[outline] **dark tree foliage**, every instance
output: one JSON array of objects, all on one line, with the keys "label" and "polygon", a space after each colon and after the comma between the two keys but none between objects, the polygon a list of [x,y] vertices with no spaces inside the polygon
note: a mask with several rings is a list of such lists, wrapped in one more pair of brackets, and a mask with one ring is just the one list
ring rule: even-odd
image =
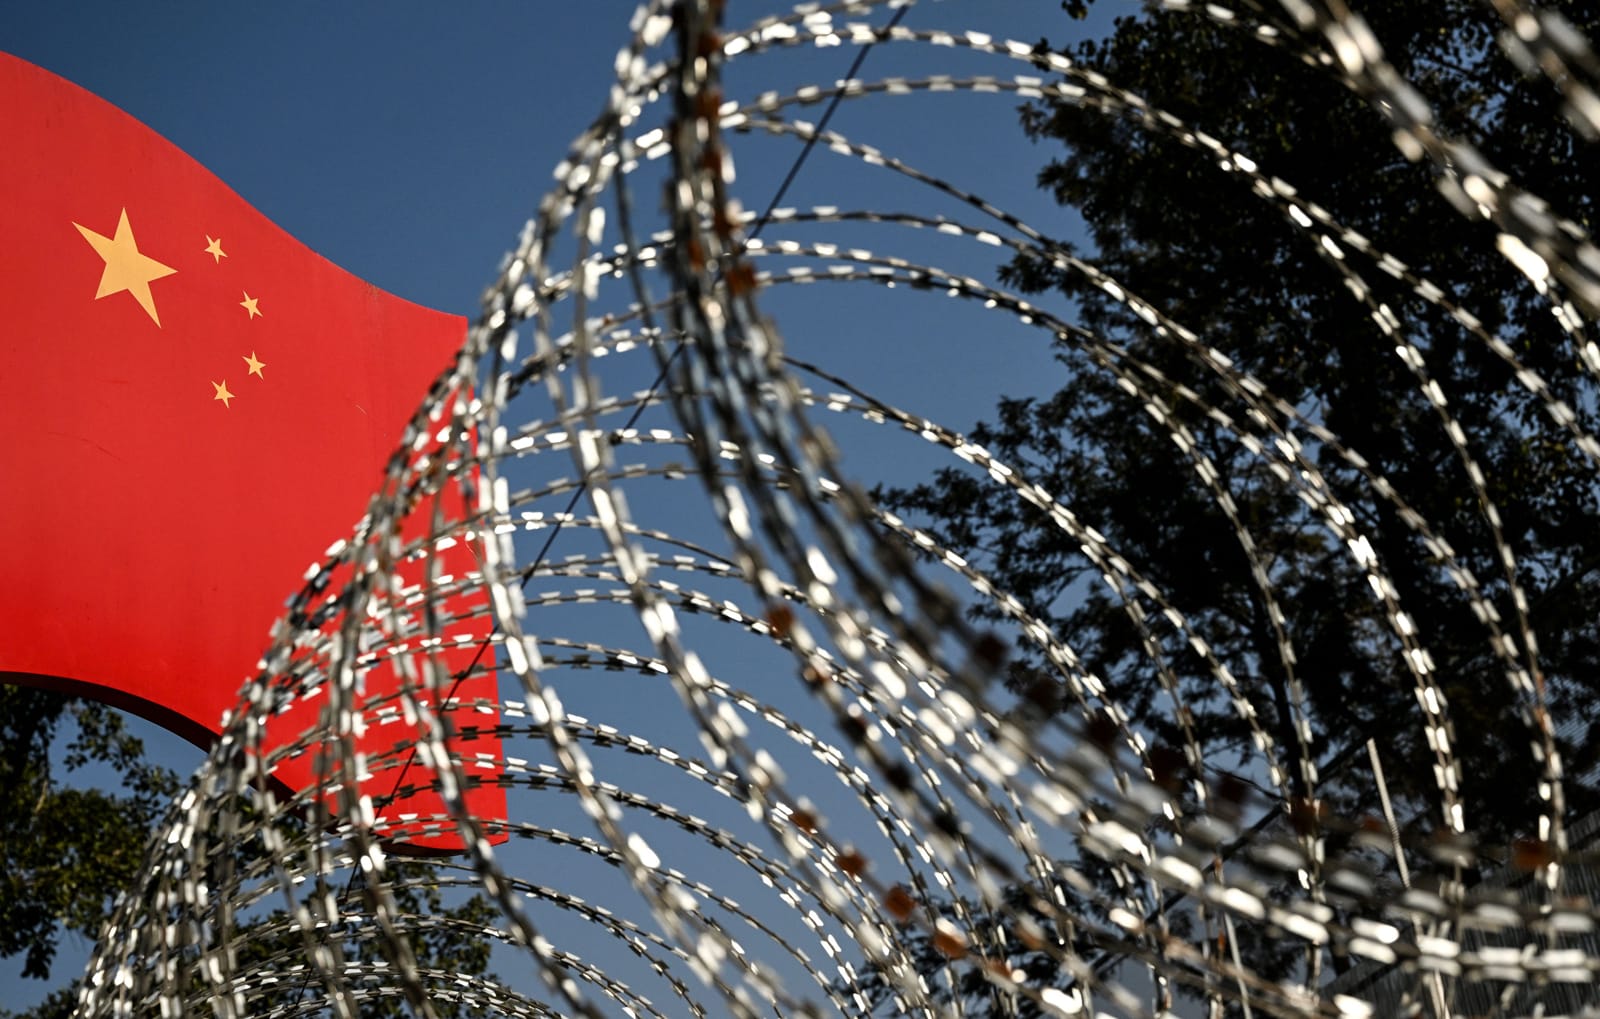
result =
[{"label": "dark tree foliage", "polygon": [[[63,932],[96,938],[119,892],[134,885],[151,834],[179,786],[177,775],[146,760],[142,742],[126,730],[122,716],[104,705],[29,688],[0,686],[0,882],[0,956],[24,955],[24,975],[47,980]],[[420,970],[487,979],[491,943],[475,933],[494,922],[498,914],[484,896],[453,891],[450,871],[425,861],[391,861],[386,877]],[[300,933],[281,909],[249,917],[229,936],[241,971],[280,959],[297,963],[305,948]],[[66,1019],[76,1006],[76,980],[23,1012],[0,1011],[0,1019]],[[252,1005],[258,1011],[304,1004],[314,1014],[320,990],[286,981]],[[220,880],[259,874],[267,864],[259,844],[239,845]],[[363,1002],[361,1015],[378,1019],[410,1015],[403,997],[378,995]],[[347,961],[371,963],[387,961],[383,946],[369,939],[340,942]],[[473,1016],[482,1012],[447,998],[433,1004],[439,1016]],[[70,786],[55,772],[58,761],[69,774],[87,768]],[[360,901],[360,886],[343,889],[353,904]],[[286,817],[280,823],[296,827],[301,822]]]},{"label": "dark tree foliage", "polygon": [[[462,895],[451,874],[426,861],[389,860],[384,880],[394,897],[396,927],[404,932],[423,983],[441,987],[445,991],[430,1002],[440,1019],[467,1019],[488,1014],[484,1007],[472,1007],[454,997],[458,978],[474,978],[490,983],[497,979],[488,970],[492,942],[477,933],[486,927],[493,927],[500,914],[483,894]],[[240,972],[267,973],[280,964],[300,965],[305,956],[305,937],[286,912],[278,909],[241,925],[231,942]],[[336,945],[346,965],[363,964],[380,974],[391,971],[395,963],[369,926],[344,931],[318,931],[318,943]],[[252,1013],[292,1014],[298,1009],[308,1009],[302,1014],[324,1014],[317,1006],[324,994],[314,979],[260,987],[249,1003]],[[354,980],[350,989],[358,995],[362,1019],[401,1019],[415,1014],[403,995],[377,980],[364,984]],[[342,898],[353,911],[361,908],[363,890],[358,881],[344,886]]]},{"label": "dark tree foliage", "polygon": [[[1449,542],[1515,633],[1513,603],[1485,521],[1445,431],[1393,347],[1306,234],[1203,154],[1154,130],[1138,116],[1048,100],[1021,109],[1022,127],[1050,158],[1037,182],[1086,221],[1091,260],[1119,283],[1195,333],[1361,454]],[[1383,118],[1323,69],[1198,13],[1149,13],[1119,19],[1109,37],[1077,46],[1077,62],[1220,140],[1434,282],[1502,338],[1596,429],[1596,389],[1548,306],[1496,252],[1493,227],[1465,217],[1440,195],[1431,166],[1402,157]],[[1006,399],[970,436],[1051,492],[1166,593],[1233,668],[1292,766],[1286,679],[1260,595],[1233,529],[1165,430],[1069,340],[1058,340],[1063,386],[1049,399]],[[1258,458],[1192,406],[1173,396],[1163,409],[1189,427],[1233,494],[1278,592],[1313,717],[1311,756],[1325,767],[1319,795],[1345,818],[1377,813],[1370,774],[1359,752],[1370,738],[1381,746],[1402,822],[1415,836],[1439,824],[1438,792],[1410,680],[1383,614],[1348,553]],[[1549,699],[1557,719],[1594,720],[1600,691],[1600,494],[1592,468],[1483,343],[1359,255],[1351,262],[1402,322],[1466,431],[1518,561]],[[1559,94],[1547,81],[1524,79],[1495,44],[1504,27],[1490,6],[1470,0],[1371,0],[1358,5],[1397,68],[1431,100],[1445,132],[1471,141],[1513,179],[1592,232],[1596,224],[1595,151],[1562,119]],[[1326,447],[1307,447],[1382,560],[1438,667],[1462,764],[1465,815],[1491,861],[1510,840],[1533,834],[1539,768],[1506,679],[1466,601],[1396,512]],[[1180,745],[1167,701],[1122,605],[1071,539],[985,477],[953,468],[924,486],[880,494],[986,570],[1070,643],[1158,745]],[[1002,270],[1007,283],[1030,294],[1055,290],[1071,299],[1079,324],[1113,340],[1217,405],[1240,409],[1210,374],[1098,287],[1042,257],[1020,257]],[[1199,658],[1174,641],[1169,650],[1206,751],[1208,784],[1249,755],[1247,731]],[[1595,810],[1600,732],[1581,720],[1560,730],[1568,819]],[[1035,700],[1054,673],[1023,648],[1009,678]],[[1600,6],[1578,1],[1551,3],[1592,40],[1600,37]]]},{"label": "dark tree foliage", "polygon": [[[404,861],[392,863],[387,876],[399,914],[407,918],[427,918],[409,934],[416,967],[452,989],[457,976],[492,981],[496,979],[488,970],[491,942],[471,933],[495,922],[498,913],[482,894],[449,897],[428,863]],[[240,972],[262,973],[280,962],[299,965],[305,946],[299,930],[280,909],[243,925],[231,939]],[[251,1012],[319,1015],[322,993],[314,980],[283,979],[250,999]],[[51,993],[35,1007],[19,1012],[0,1010],[2,1019],[68,1019],[74,1012],[78,986],[76,981]],[[359,1002],[362,1019],[403,1019],[413,1014],[403,996],[375,986],[353,989],[368,992]],[[354,938],[337,940],[346,963],[383,963],[389,961],[378,942]],[[444,1019],[469,1019],[489,1012],[443,995],[432,1002],[435,1013]]]},{"label": "dark tree foliage", "polygon": [[[148,833],[178,786],[174,774],[145,760],[141,741],[126,731],[121,716],[105,706],[34,689],[0,685],[0,883],[0,956],[24,955],[24,976],[47,978],[63,931],[94,938],[116,893],[131,883],[141,864]],[[63,783],[52,759],[53,747],[68,773],[88,767],[107,769],[114,780],[91,789]],[[64,750],[56,747],[58,738],[67,738]]]},{"label": "dark tree foliage", "polygon": [[[1025,131],[1060,152],[1039,175],[1040,185],[1086,217],[1098,266],[1356,448],[1453,546],[1510,622],[1514,617],[1488,531],[1443,429],[1392,347],[1303,232],[1201,156],[1129,117],[1049,102],[1022,109]],[[1121,18],[1111,38],[1080,46],[1079,61],[1229,144],[1442,286],[1500,335],[1579,410],[1584,428],[1596,427],[1592,384],[1579,385],[1576,351],[1545,305],[1495,251],[1491,227],[1465,219],[1435,192],[1429,166],[1404,160],[1380,117],[1322,70],[1195,14]],[[1234,532],[1162,426],[1063,340],[1064,387],[1048,400],[1008,400],[971,435],[1058,496],[1167,593],[1228,662],[1252,665],[1243,678],[1278,736],[1281,675],[1259,596]],[[1368,264],[1363,274],[1405,323],[1470,436],[1529,595],[1544,677],[1564,718],[1592,717],[1600,658],[1600,525],[1594,477],[1577,452],[1483,344]],[[1192,429],[1221,472],[1272,571],[1317,720],[1314,753],[1321,759],[1375,736],[1408,765],[1424,759],[1408,678],[1356,565],[1255,457],[1191,407],[1173,398],[1169,411]],[[1434,100],[1444,123],[1581,224],[1595,217],[1585,166],[1549,86],[1522,80],[1494,46],[1495,15],[1465,0],[1424,4],[1393,1],[1362,6],[1392,60]],[[975,553],[995,577],[1063,633],[1156,735],[1176,740],[1126,615],[1070,539],[978,477],[951,469],[926,486],[885,495],[893,506],[920,511],[956,549]],[[1469,784],[1471,825],[1506,835],[1523,832],[1534,766],[1520,732],[1506,732],[1510,689],[1466,603],[1389,506],[1326,450],[1312,450],[1388,568],[1439,667],[1463,754],[1490,754],[1502,782]],[[1010,283],[1030,292],[1059,288],[1075,300],[1079,319],[1220,404],[1238,406],[1169,339],[1156,336],[1106,293],[1043,259],[1021,258],[1003,270]],[[1194,659],[1180,663],[1210,747],[1240,749],[1245,730]],[[1569,775],[1591,770],[1598,742],[1582,730],[1566,734]],[[1422,803],[1434,781],[1429,768],[1404,767],[1395,778]],[[1568,15],[1591,32],[1600,18],[1591,5],[1572,4]],[[1575,810],[1594,805],[1579,782]]]},{"label": "dark tree foliage", "polygon": [[[487,971],[492,943],[479,932],[495,925],[500,913],[473,885],[470,871],[445,862],[390,858],[386,862],[383,883],[393,897],[392,924],[405,941],[423,984],[443,988],[431,1005],[440,1019],[464,1019],[487,1013],[455,998],[458,978],[496,979]],[[343,963],[376,975],[366,983],[354,978],[348,988],[358,997],[362,1019],[401,1019],[414,1013],[402,994],[389,988],[383,976],[402,964],[370,923],[341,928],[338,924],[316,930],[313,943],[335,949]],[[241,920],[236,931],[223,932],[238,972],[259,975],[306,962],[307,936],[275,897]],[[306,822],[292,815],[278,815],[266,822],[247,808],[245,815],[254,835],[239,841],[232,856],[216,859],[208,881],[233,896],[267,878],[272,862],[263,843],[264,827],[275,827],[283,845],[303,845],[307,839]],[[324,992],[313,978],[273,983],[257,981],[249,1002],[251,1013],[324,1014],[317,1006]],[[345,913],[370,912],[376,905],[359,870],[328,874],[328,893],[338,898]]]}]

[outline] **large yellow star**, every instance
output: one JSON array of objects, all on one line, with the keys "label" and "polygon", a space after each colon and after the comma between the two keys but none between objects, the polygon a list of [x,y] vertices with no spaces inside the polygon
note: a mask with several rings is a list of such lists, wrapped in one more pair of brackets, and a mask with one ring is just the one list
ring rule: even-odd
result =
[{"label": "large yellow star", "polygon": [[160,322],[149,285],[151,281],[173,274],[177,271],[139,252],[125,208],[121,212],[114,237],[108,238],[75,222],[73,224],[106,263],[95,297],[99,299],[123,291],[129,292],[159,327]]},{"label": "large yellow star", "polygon": [[223,402],[226,409],[230,406],[229,401],[235,396],[228,390],[225,379],[223,382],[212,382],[214,389],[214,400]]}]

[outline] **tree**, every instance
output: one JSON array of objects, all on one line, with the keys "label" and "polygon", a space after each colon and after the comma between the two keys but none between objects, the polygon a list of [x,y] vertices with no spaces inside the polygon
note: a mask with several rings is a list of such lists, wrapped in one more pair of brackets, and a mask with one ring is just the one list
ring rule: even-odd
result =
[{"label": "tree", "polygon": [[[145,846],[180,784],[176,774],[147,760],[141,740],[128,731],[121,715],[103,704],[36,689],[0,685],[0,868],[6,888],[0,899],[0,956],[24,955],[24,976],[47,980],[63,931],[96,938],[118,893],[131,886],[145,859]],[[452,880],[426,861],[391,861],[386,878],[402,915],[432,918],[409,932],[417,965],[430,970],[478,977],[488,973],[490,942],[469,932],[492,926],[497,913],[483,895],[446,895]],[[245,970],[299,949],[299,934],[281,909],[254,917],[235,934]],[[64,1019],[73,1013],[77,985],[75,980],[24,1012],[0,1011],[2,1019]],[[256,1010],[293,1005],[309,993],[291,982],[254,1000]],[[91,767],[109,769],[114,783],[95,776],[96,788],[68,784],[57,774],[56,759],[68,773]],[[355,940],[344,947],[353,963],[381,962],[384,947],[371,940]],[[409,1014],[402,999],[368,1001],[361,1014],[377,1018]],[[482,1013],[454,1000],[434,1004],[440,1016],[470,1016]],[[235,867],[244,870],[261,848],[253,843],[235,846]],[[298,826],[297,818],[284,817],[278,823]]]},{"label": "tree", "polygon": [[[178,786],[175,774],[145,760],[142,743],[127,730],[120,715],[104,705],[31,688],[0,686],[0,853],[5,891],[0,897],[0,956],[24,955],[24,976],[47,979],[64,930],[94,938],[116,893],[130,883],[142,861],[148,834]],[[108,768],[116,781],[103,788],[82,788],[61,783],[51,751],[56,750],[67,773],[91,766]]]},{"label": "tree", "polygon": [[[1130,292],[1193,333],[1361,456],[1454,550],[1523,652],[1511,587],[1488,522],[1446,428],[1374,312],[1387,307],[1443,392],[1483,473],[1537,633],[1539,677],[1555,719],[1592,719],[1600,696],[1600,502],[1593,468],[1484,340],[1356,250],[1340,253],[1371,289],[1357,298],[1316,236],[1251,191],[1250,182],[1125,103],[1110,112],[1083,103],[1045,99],[1020,110],[1023,130],[1054,153],[1038,183],[1086,221],[1096,266],[1119,285],[1115,293],[1041,249],[1011,261],[1001,276],[1023,292],[1059,291],[1075,303],[1079,322],[1162,372],[1161,413],[1187,427],[1219,473],[1275,591],[1295,657],[1286,663],[1245,548],[1187,452],[1068,335],[1057,340],[1067,382],[1049,399],[1008,399],[970,437],[1056,496],[1167,595],[1234,670],[1288,763],[1294,796],[1314,796],[1346,818],[1378,813],[1371,775],[1351,762],[1369,739],[1379,741],[1406,830],[1421,834],[1439,824],[1439,791],[1404,660],[1354,558],[1278,474],[1176,386],[1243,420],[1242,402],[1170,335],[1154,330],[1120,298]],[[1297,58],[1320,44],[1275,21],[1278,45],[1266,45],[1243,17],[1224,24],[1195,9],[1119,18],[1110,37],[1077,46],[1075,61],[1220,141],[1366,237],[1469,310],[1574,409],[1581,430],[1596,431],[1596,377],[1581,370],[1580,343],[1495,249],[1494,231],[1440,197],[1432,167],[1403,157],[1385,120],[1323,68]],[[1403,512],[1328,443],[1308,438],[1306,451],[1382,562],[1438,671],[1464,773],[1464,813],[1490,861],[1509,840],[1536,836],[1540,764],[1516,712],[1517,699],[1469,601]],[[879,494],[987,572],[1072,645],[1159,747],[1178,747],[1181,737],[1129,616],[1075,541],[985,476],[953,468],[918,487]],[[1522,76],[1495,44],[1504,27],[1489,4],[1377,0],[1359,5],[1392,63],[1432,101],[1444,131],[1471,139],[1518,183],[1588,230],[1600,211],[1554,87]],[[1168,650],[1209,764],[1206,782],[1251,756],[1248,730],[1195,652],[1176,640]],[[1600,731],[1577,723],[1559,730],[1568,820],[1596,808]],[[1311,726],[1308,755],[1325,767],[1319,788],[1304,788],[1291,725],[1292,671],[1306,692]],[[1049,666],[1022,644],[1009,680],[1031,694],[1054,682]],[[1600,9],[1575,2],[1551,4],[1591,38],[1600,33]]]}]

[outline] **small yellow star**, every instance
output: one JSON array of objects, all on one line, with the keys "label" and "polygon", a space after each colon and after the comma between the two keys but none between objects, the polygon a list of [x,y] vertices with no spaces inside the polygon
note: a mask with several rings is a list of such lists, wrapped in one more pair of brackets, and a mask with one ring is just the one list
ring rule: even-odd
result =
[{"label": "small yellow star", "polygon": [[225,380],[222,382],[212,382],[215,393],[214,400],[220,401],[224,403],[225,408],[231,406],[229,402],[234,396],[227,388]]},{"label": "small yellow star", "polygon": [[262,370],[265,366],[264,362],[257,360],[254,350],[250,355],[241,359],[246,361],[249,374],[265,379]]},{"label": "small yellow star", "polygon": [[221,258],[229,256],[222,250],[220,238],[213,238],[206,234],[208,243],[205,252],[213,255],[215,263],[220,263]]},{"label": "small yellow star", "polygon": [[250,319],[263,314],[258,309],[257,304],[259,299],[250,297],[249,293],[244,291],[244,300],[240,302],[241,307],[245,308],[249,314]]},{"label": "small yellow star", "polygon": [[95,296],[97,300],[122,291],[128,291],[159,327],[160,323],[149,284],[154,280],[173,274],[175,270],[139,252],[125,207],[121,212],[114,237],[108,238],[75,222],[73,224],[104,261],[104,270]]}]

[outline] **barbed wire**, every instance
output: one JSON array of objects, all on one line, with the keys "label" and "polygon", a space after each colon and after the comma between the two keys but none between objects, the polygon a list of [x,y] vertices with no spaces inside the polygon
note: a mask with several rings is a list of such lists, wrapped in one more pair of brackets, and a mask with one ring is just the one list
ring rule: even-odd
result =
[{"label": "barbed wire", "polygon": [[[1564,877],[1593,863],[1564,827],[1564,782],[1519,563],[1472,440],[1401,314],[1375,296],[1374,272],[1446,317],[1500,361],[1591,470],[1600,452],[1561,381],[1542,377],[1458,297],[1203,130],[1040,45],[899,24],[904,3],[810,4],[734,29],[719,2],[652,0],[635,13],[603,111],[556,169],[556,183],[503,263],[463,350],[418,411],[363,522],[311,569],[217,745],[176,804],[89,964],[78,1007],[83,1015],[361,1015],[380,1002],[427,1017],[462,1008],[515,1016],[578,1015],[1174,1015],[1184,992],[1214,1015],[1368,1016],[1394,1008],[1443,1017],[1475,987],[1507,1014],[1540,1014],[1532,996],[1553,985],[1590,988],[1600,968],[1593,902],[1569,892]],[[1221,167],[1324,261],[1399,354],[1457,457],[1513,615],[1508,620],[1434,522],[1313,412],[1283,397],[1201,334],[966,181],[948,181],[870,143],[794,118],[807,105],[952,93],[1056,102],[1131,121]],[[877,296],[892,289],[945,298],[1071,351],[1176,446],[1248,563],[1288,694],[1288,725],[1269,725],[1257,690],[1143,567],[1036,477],[955,431],[792,354],[772,311],[797,288]],[[1189,424],[1199,419],[1276,481],[1372,591],[1386,641],[1413,690],[1440,811],[1434,835],[1337,816],[1320,796],[1331,770],[1348,780],[1361,739],[1319,756],[1265,537]],[[1585,327],[1600,306],[1600,256],[1586,232],[1443,131],[1358,17],[1333,0],[1230,8],[1170,1],[1166,17],[1203,17],[1298,57],[1373,104],[1407,157],[1427,160],[1549,307],[1576,350],[1574,378],[1596,382],[1600,356]],[[1090,668],[1069,638],[937,535],[878,506],[842,437],[969,469],[1076,547],[1126,621],[1166,704],[1171,748],[1140,728],[1116,683]],[[1479,860],[1448,697],[1420,628],[1329,463],[1391,511],[1474,614],[1518,712],[1505,725],[1535,746],[1540,836],[1522,855],[1527,888],[1460,880]],[[898,208],[824,205],[744,211],[734,159],[755,134],[824,150],[893,181]],[[993,61],[993,73],[897,75],[728,96],[725,73],[791,48],[880,46]],[[1208,383],[1203,391],[1131,348],[973,270],[999,254],[1029,257],[1105,292]],[[1522,65],[1554,83],[1580,136],[1596,130],[1593,51],[1567,23],[1509,0],[1494,0]],[[1202,705],[1177,672],[1190,655],[1247,736],[1239,758],[1218,761],[1192,723]],[[497,978],[445,971],[418,954],[428,933],[493,944]],[[1044,662],[1045,692],[1006,685],[1003,648],[1014,635]],[[1268,977],[1240,949],[1253,936],[1302,950],[1289,977]],[[1334,956],[1398,975],[1396,991],[1320,977]],[[489,905],[479,920],[407,906],[418,888]],[[415,839],[450,839],[460,852],[410,870],[394,854]],[[311,754],[317,782],[287,790],[278,765]],[[501,697],[458,696],[463,678],[498,675]],[[480,814],[473,792],[503,790],[506,816]],[[880,229],[884,251],[821,237]],[[1001,637],[973,620],[975,604],[1002,621]]]}]

